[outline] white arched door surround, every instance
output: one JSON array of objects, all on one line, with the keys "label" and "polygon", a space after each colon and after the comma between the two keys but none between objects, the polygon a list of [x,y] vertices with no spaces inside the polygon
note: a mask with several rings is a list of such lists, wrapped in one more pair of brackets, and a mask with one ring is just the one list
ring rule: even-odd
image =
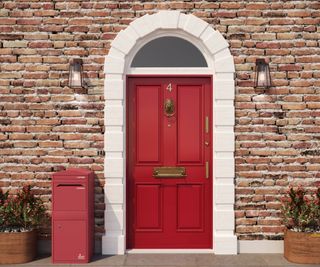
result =
[{"label": "white arched door surround", "polygon": [[[126,104],[125,97],[126,75],[134,74],[204,74],[213,76],[213,166],[213,253],[218,254],[237,254],[237,238],[234,233],[235,218],[234,211],[234,117],[234,65],[233,58],[228,48],[228,43],[219,32],[214,30],[209,24],[193,15],[188,15],[175,11],[161,11],[152,15],[145,15],[135,20],[124,30],[119,33],[112,43],[109,53],[105,60],[105,86],[104,90],[105,98],[105,150],[106,154],[104,168],[106,183],[104,188],[106,209],[105,214],[105,228],[106,232],[102,239],[102,254],[124,254],[126,250],[125,238],[126,232],[126,202],[125,198],[126,186],[126,128],[125,117]],[[135,55],[144,45],[152,40],[162,36],[174,36],[186,39],[201,51],[207,62],[208,68],[131,68],[131,63]]]}]

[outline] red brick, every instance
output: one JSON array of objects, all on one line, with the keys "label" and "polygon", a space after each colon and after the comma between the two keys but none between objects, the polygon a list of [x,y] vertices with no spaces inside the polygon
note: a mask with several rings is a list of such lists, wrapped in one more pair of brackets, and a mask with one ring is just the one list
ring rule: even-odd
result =
[{"label": "red brick", "polygon": [[66,125],[77,124],[86,124],[87,122],[87,120],[86,119],[78,118],[66,118],[68,119],[63,119],[62,122],[62,124],[68,124]]},{"label": "red brick", "polygon": [[313,82],[312,81],[304,80],[292,80],[291,82],[290,80],[290,85],[294,87],[294,86],[301,87],[309,87],[313,85]]},{"label": "red brick", "polygon": [[42,20],[40,19],[17,19],[16,23],[20,25],[40,25],[42,22]]},{"label": "red brick", "polygon": [[320,107],[320,102],[314,102],[312,103],[307,103],[307,107],[310,109],[319,109]]},{"label": "red brick", "polygon": [[219,3],[213,3],[209,2],[211,3],[201,3],[197,4],[196,2],[195,6],[196,4],[196,8],[197,6],[201,9],[215,9],[219,8]]},{"label": "red brick", "polygon": [[73,50],[65,51],[64,54],[69,56],[73,55],[74,57],[74,55],[81,56],[86,56],[88,53],[89,52],[84,49],[71,49]]},{"label": "red brick", "polygon": [[90,147],[90,143],[88,142],[83,142],[85,141],[80,142],[74,141],[65,141],[64,144],[64,148],[68,148],[79,149],[89,148]]},{"label": "red brick", "polygon": [[226,3],[221,3],[220,6],[220,8],[225,9],[241,9],[239,8],[243,6],[242,5],[241,3],[229,2],[224,2]]},{"label": "red brick", "polygon": [[273,33],[254,33],[253,35],[252,33],[252,38],[255,40],[276,40],[276,35]]},{"label": "red brick", "polygon": [[44,19],[43,22],[45,24],[53,24],[57,25],[62,24],[67,24],[67,19],[63,18],[47,18],[49,19]]},{"label": "red brick", "polygon": [[40,11],[35,11],[34,14],[36,17],[50,17],[55,16],[59,13],[57,11],[53,10],[38,10]]},{"label": "red brick", "polygon": [[65,27],[65,31],[70,32],[87,32],[89,31],[89,27],[87,26],[70,26],[66,28]]},{"label": "red brick", "polygon": [[23,78],[28,79],[44,79],[48,78],[48,73],[25,73],[23,76]]},{"label": "red brick", "polygon": [[68,158],[62,157],[63,158],[51,157],[42,157],[43,161],[46,163],[66,163],[68,162]]},{"label": "red brick", "polygon": [[37,143],[35,142],[21,142],[17,141],[15,142],[14,143],[14,147],[17,148],[32,148],[37,146]]},{"label": "red brick", "polygon": [[44,148],[59,148],[63,147],[63,145],[62,141],[43,141],[39,142],[39,147]]},{"label": "red brick", "polygon": [[59,125],[60,123],[59,119],[38,119],[36,122],[37,125]]},{"label": "red brick", "polygon": [[311,12],[306,10],[295,10],[293,11],[288,11],[287,14],[289,17],[311,17]]},{"label": "red brick", "polygon": [[83,25],[87,26],[92,24],[93,22],[93,20],[91,19],[70,19],[68,22],[69,25],[75,25],[79,26],[79,25],[83,26]]},{"label": "red brick", "polygon": [[94,158],[69,158],[68,161],[69,163],[74,164],[92,164],[94,160],[92,159]]},{"label": "red brick", "polygon": [[[45,32],[55,32],[55,33],[59,32],[63,32],[65,27],[60,25],[45,25],[40,27],[40,31]],[[59,35],[55,35],[56,39],[57,38],[61,37]]]},{"label": "red brick", "polygon": [[290,65],[285,65],[279,66],[279,70],[282,71],[300,71],[302,70],[302,66],[301,65],[293,64],[288,64]]},{"label": "red brick", "polygon": [[49,48],[53,47],[53,44],[50,42],[30,42],[29,45],[30,48]]},{"label": "red brick", "polygon": [[264,48],[275,49],[280,48],[280,43],[278,42],[258,42],[257,44],[256,42],[256,47],[259,48]]},{"label": "red brick", "polygon": [[33,134],[29,134],[25,133],[21,134],[22,133],[13,133],[15,134],[10,134],[9,137],[9,139],[16,140],[32,140],[33,138]]},{"label": "red brick", "polygon": [[292,25],[294,24],[294,20],[292,19],[284,18],[280,18],[282,19],[274,19],[270,20],[270,25]]},{"label": "red brick", "polygon": [[9,25],[16,24],[16,21],[18,20],[11,18],[0,18],[0,25]]},{"label": "red brick", "polygon": [[224,18],[235,18],[237,15],[235,11],[219,11],[211,13],[212,18],[213,17]]}]

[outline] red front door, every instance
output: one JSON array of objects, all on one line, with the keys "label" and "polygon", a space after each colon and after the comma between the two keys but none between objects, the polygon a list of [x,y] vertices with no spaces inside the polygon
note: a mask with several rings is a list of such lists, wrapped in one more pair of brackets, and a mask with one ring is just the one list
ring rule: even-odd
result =
[{"label": "red front door", "polygon": [[190,78],[178,77],[129,77],[127,89],[127,187],[127,248],[212,248],[212,167],[211,104],[211,77],[194,77]]}]

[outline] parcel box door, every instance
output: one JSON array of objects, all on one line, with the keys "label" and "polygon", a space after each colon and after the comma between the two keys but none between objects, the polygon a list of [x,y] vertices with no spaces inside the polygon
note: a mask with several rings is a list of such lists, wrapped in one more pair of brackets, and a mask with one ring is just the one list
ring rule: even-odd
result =
[{"label": "parcel box door", "polygon": [[87,210],[87,185],[85,182],[71,181],[63,181],[59,182],[54,182],[53,197],[53,211],[83,211]]},{"label": "parcel box door", "polygon": [[82,261],[86,261],[88,256],[87,254],[86,241],[86,220],[56,220],[53,225],[55,238],[53,244],[54,255],[53,256],[55,261],[73,261],[77,262]]}]

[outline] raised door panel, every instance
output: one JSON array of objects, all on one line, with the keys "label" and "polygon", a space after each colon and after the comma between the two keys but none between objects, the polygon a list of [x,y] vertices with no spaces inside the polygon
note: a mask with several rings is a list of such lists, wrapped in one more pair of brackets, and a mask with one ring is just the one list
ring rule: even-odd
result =
[{"label": "raised door panel", "polygon": [[204,196],[203,184],[181,184],[177,186],[177,231],[181,232],[188,231],[194,232],[195,231],[203,231],[204,215],[203,213],[204,209],[204,204],[203,200]]},{"label": "raised door panel", "polygon": [[162,192],[160,184],[136,184],[136,231],[161,231],[162,227],[162,213],[163,215],[162,206]]},{"label": "raised door panel", "polygon": [[137,164],[159,163],[160,159],[160,155],[161,151],[160,146],[160,132],[161,128],[160,121],[160,98],[161,94],[160,90],[160,86],[142,85],[138,85],[136,88],[136,97],[137,101],[136,106],[136,136],[137,148],[136,152],[137,158]]},{"label": "raised door panel", "polygon": [[202,118],[203,114],[202,95],[202,90],[201,86],[193,85],[177,85],[178,92],[177,97],[178,115],[177,146],[177,150],[178,164],[198,164],[202,163],[203,154],[202,145],[203,141]]}]

